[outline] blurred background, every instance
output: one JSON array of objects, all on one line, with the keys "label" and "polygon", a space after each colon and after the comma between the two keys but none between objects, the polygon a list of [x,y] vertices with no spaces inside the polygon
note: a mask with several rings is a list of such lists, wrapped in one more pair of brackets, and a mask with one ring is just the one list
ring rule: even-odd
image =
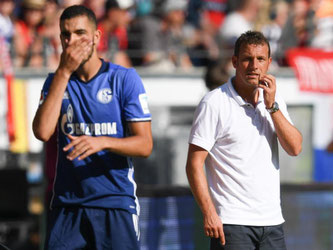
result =
[{"label": "blurred background", "polygon": [[185,173],[188,136],[195,108],[204,94],[222,84],[233,74],[230,59],[236,38],[242,33],[250,29],[262,31],[270,40],[273,62],[269,72],[277,77],[278,89],[286,101],[291,118],[304,137],[303,151],[297,158],[290,157],[280,150],[283,213],[286,220],[285,230],[288,249],[315,250],[333,250],[333,103],[333,0],[85,0],[0,0],[0,153],[0,243],[12,249],[41,250],[45,231],[45,215],[48,197],[54,175],[54,159],[48,145],[55,146],[52,140],[47,146],[36,140],[32,134],[31,123],[37,108],[43,83],[48,73],[57,68],[61,51],[58,21],[61,12],[65,7],[75,4],[84,4],[93,9],[98,19],[98,28],[104,33],[97,50],[102,58],[127,67],[134,67],[142,78],[148,95],[153,121],[154,151],[148,159],[134,159],[139,198],[141,205],[141,249],[160,250],[208,249],[209,241],[203,234],[201,214],[190,191]]}]

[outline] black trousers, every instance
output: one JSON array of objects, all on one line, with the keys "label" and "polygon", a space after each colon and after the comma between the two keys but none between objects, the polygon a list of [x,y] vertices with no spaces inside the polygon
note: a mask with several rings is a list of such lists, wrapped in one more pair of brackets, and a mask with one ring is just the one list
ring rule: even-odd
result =
[{"label": "black trousers", "polygon": [[232,225],[224,224],[223,228],[225,236],[226,244],[222,246],[219,239],[212,238],[211,241],[210,250],[286,250],[286,247],[284,237],[283,225],[269,226],[252,226]]}]

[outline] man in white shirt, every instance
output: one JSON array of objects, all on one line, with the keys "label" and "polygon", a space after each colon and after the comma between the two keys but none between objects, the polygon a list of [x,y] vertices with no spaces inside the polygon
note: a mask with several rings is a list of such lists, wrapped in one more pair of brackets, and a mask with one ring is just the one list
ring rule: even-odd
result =
[{"label": "man in white shirt", "polygon": [[[274,76],[267,74],[268,69],[271,62],[270,48],[267,39],[259,32],[248,31],[240,36],[236,42],[232,62],[236,71],[235,76],[222,86],[210,92],[202,99],[195,113],[192,129],[190,134],[188,156],[186,169],[189,182],[193,193],[203,213],[205,235],[211,237],[211,250],[265,250],[286,249],[282,225],[284,221],[281,210],[280,201],[280,187],[278,153],[278,140],[287,154],[297,156],[302,150],[302,135],[293,125],[286,109],[286,105],[276,90],[276,81]],[[207,179],[203,168],[205,163]]]}]

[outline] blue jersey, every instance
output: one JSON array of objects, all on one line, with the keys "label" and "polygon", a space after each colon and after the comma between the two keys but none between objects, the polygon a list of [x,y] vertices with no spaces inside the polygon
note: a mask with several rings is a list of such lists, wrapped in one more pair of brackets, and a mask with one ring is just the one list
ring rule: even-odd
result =
[{"label": "blue jersey", "polygon": [[[76,206],[124,209],[132,213],[140,213],[136,195],[136,185],[133,177],[134,171],[131,158],[116,154],[106,150],[100,151],[82,160],[75,159],[71,161],[66,158],[68,153],[61,149],[71,142],[65,134],[77,136],[83,135],[96,136],[107,136],[119,138],[127,137],[127,122],[150,121],[151,115],[148,108],[146,92],[140,78],[134,69],[129,69],[110,63],[102,61],[102,65],[97,75],[87,83],[82,81],[73,73],[64,93],[58,125],[58,152],[56,173],[52,203],[52,207],[67,206]],[[42,92],[42,98],[46,96],[54,75],[50,74],[46,80]]]}]

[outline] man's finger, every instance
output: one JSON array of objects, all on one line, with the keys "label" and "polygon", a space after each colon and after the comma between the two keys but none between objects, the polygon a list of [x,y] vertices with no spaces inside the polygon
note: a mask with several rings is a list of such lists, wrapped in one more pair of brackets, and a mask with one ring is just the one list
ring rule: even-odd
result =
[{"label": "man's finger", "polygon": [[216,238],[220,238],[220,241],[222,245],[225,245],[225,237],[224,233],[223,228],[219,228],[218,231],[219,237]]},{"label": "man's finger", "polygon": [[79,147],[75,147],[67,156],[68,159],[71,160],[72,160],[81,155],[81,154],[85,152],[90,148],[86,145],[83,145]]},{"label": "man's finger", "polygon": [[93,150],[88,150],[86,151],[78,157],[78,160],[82,160],[89,156],[93,153]]},{"label": "man's finger", "polygon": [[71,141],[70,143],[66,145],[63,149],[64,151],[68,151],[69,149],[73,147],[79,143],[79,140],[75,140],[79,137],[73,136],[68,134],[67,136]]},{"label": "man's finger", "polygon": [[77,138],[79,137],[76,136],[72,136],[74,135],[67,134],[67,137],[72,141],[76,139]]}]

